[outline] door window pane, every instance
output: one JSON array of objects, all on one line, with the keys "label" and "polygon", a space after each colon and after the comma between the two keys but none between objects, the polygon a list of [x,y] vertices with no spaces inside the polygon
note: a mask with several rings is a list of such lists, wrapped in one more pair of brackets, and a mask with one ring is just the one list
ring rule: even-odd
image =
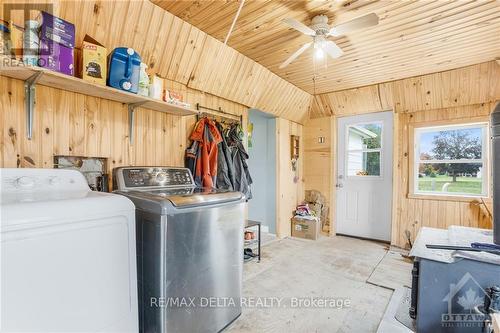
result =
[{"label": "door window pane", "polygon": [[381,176],[381,161],[382,139],[382,122],[375,122],[373,123],[362,123],[348,126],[348,135],[347,140],[348,144],[347,155],[347,176]]},{"label": "door window pane", "polygon": [[360,124],[349,126],[348,133],[348,150],[360,150],[379,149],[382,147],[382,143],[381,139],[382,135],[382,123],[371,123],[367,124]]},{"label": "door window pane", "polygon": [[380,171],[381,155],[379,151],[373,152],[356,151],[348,152],[348,176],[380,176]]}]

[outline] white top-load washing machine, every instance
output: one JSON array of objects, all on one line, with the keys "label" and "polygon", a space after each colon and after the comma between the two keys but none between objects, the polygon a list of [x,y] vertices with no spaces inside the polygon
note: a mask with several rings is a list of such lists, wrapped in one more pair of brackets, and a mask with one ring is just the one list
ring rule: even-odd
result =
[{"label": "white top-load washing machine", "polygon": [[0,279],[0,332],[138,332],[138,317],[135,239],[135,208],[132,202],[123,196],[113,194],[90,191],[85,179],[80,172],[72,170],[50,169],[0,169],[1,188],[0,193]]}]

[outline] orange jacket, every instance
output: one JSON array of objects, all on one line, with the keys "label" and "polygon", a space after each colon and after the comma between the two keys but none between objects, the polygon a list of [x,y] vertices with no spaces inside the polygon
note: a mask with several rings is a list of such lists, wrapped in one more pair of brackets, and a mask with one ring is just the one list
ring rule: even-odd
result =
[{"label": "orange jacket", "polygon": [[201,150],[196,161],[195,174],[195,180],[201,180],[202,187],[215,188],[215,181],[217,174],[217,166],[218,150],[217,145],[223,140],[217,128],[214,121],[207,118],[202,118],[196,125],[190,137],[191,140],[199,142],[199,149]]}]

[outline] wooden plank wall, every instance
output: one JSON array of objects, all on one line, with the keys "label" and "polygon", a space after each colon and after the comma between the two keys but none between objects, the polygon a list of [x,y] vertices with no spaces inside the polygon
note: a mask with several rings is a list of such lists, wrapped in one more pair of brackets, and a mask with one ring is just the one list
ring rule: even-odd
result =
[{"label": "wooden plank wall", "polygon": [[[23,82],[0,76],[0,121],[2,125],[0,129],[0,167],[53,167],[53,155],[104,157],[109,159],[109,168],[125,165],[165,165],[182,166],[188,136],[195,121],[195,117],[185,117],[175,116],[140,108],[136,112],[136,123],[134,128],[135,142],[131,147],[128,137],[128,113],[127,106],[120,103],[42,86],[38,85],[33,137],[32,141],[26,138],[26,117],[24,109],[24,93]],[[184,93],[188,101],[192,103],[198,102],[209,107],[221,107],[225,110],[237,115],[243,115],[243,122],[246,126],[247,110],[245,106],[211,95],[184,87],[177,82],[166,82],[175,89]]]},{"label": "wooden plank wall", "polygon": [[[211,94],[251,108],[256,108],[280,117],[301,123],[306,118],[311,100],[311,95],[282,79],[264,67],[186,22],[146,0],[105,1],[99,0],[47,0],[43,1],[27,0],[22,3],[52,3],[55,14],[75,24],[77,33],[75,45],[80,46],[86,33],[106,46],[109,53],[117,46],[133,47],[138,52],[151,71],[166,79],[180,83],[190,88]],[[23,24],[23,11],[12,13],[13,20],[19,24]],[[0,18],[5,16],[0,7]]]},{"label": "wooden plank wall", "polygon": [[[395,185],[393,203],[395,205],[392,238],[391,243],[401,247],[409,247],[406,235],[407,230],[410,234],[410,240],[414,241],[420,227],[424,226],[438,228],[446,228],[451,225],[457,225],[470,227],[491,228],[492,226],[490,218],[484,210],[474,202],[455,200],[440,200],[414,197],[410,195],[409,180],[410,176],[410,156],[413,152],[411,145],[411,137],[412,133],[410,126],[427,125],[431,123],[441,121],[465,121],[469,119],[488,121],[488,117],[494,106],[493,102],[466,106],[396,114],[398,125],[395,132],[396,152],[396,168],[394,172],[394,179],[400,180]],[[486,198],[486,202],[491,212],[491,200]]]},{"label": "wooden plank wall", "polygon": [[[0,167],[31,167],[52,168],[54,155],[101,157],[108,159],[108,171],[110,175],[113,167],[133,165],[161,165],[184,166],[184,150],[188,143],[188,137],[196,120],[195,116],[187,117],[174,116],[141,108],[136,109],[136,124],[134,128],[135,143],[131,147],[128,137],[128,113],[127,106],[120,103],[41,86],[37,86],[37,100],[32,141],[26,139],[26,117],[24,109],[24,93],[23,82],[0,76],[0,144]],[[279,125],[277,147],[280,168],[279,179],[277,191],[281,198],[277,200],[278,236],[283,237],[290,235],[289,221],[296,204],[303,199],[302,164],[303,159],[299,160],[299,181],[294,184],[290,161],[290,135],[302,135],[302,125],[282,118],[276,118]],[[169,81],[165,83],[184,93],[190,103],[198,103],[213,108],[221,107],[228,112],[243,116],[243,127],[247,124],[247,107],[212,95],[188,88],[179,83]]]},{"label": "wooden plank wall", "polygon": [[[330,221],[333,221],[334,203],[333,171],[334,166],[333,164],[335,157],[335,144],[333,134],[335,133],[334,129],[335,119],[332,117],[327,117],[323,118],[316,118],[308,120],[304,126],[304,175],[305,191],[310,190],[316,190],[322,193],[325,197],[330,208]],[[334,234],[334,230],[331,223],[330,234]],[[319,138],[324,138],[324,142],[319,142]]]},{"label": "wooden plank wall", "polygon": [[[425,122],[462,120],[478,116],[487,117],[500,97],[500,66],[493,62],[488,62],[455,70],[369,86],[316,96],[312,104],[312,120],[305,124],[304,131],[306,136],[317,137],[318,129],[328,133],[328,122],[322,117],[329,116],[337,117],[389,110],[395,110],[395,147],[394,180],[394,202],[392,244],[401,247],[409,246],[404,231],[409,230],[413,242],[420,226],[429,226],[445,228],[452,224],[468,226],[490,227],[490,220],[479,206],[464,201],[450,201],[408,198],[409,157],[410,151],[408,126]],[[306,189],[316,189],[320,188],[328,194],[328,189],[318,181],[317,175],[335,174],[333,167],[324,162],[319,167],[317,162],[320,155],[317,144],[307,140],[305,155],[306,163],[304,176]],[[336,136],[335,127],[330,125],[331,135]],[[323,161],[329,158],[336,159],[324,152]],[[332,198],[335,193],[330,191]]]},{"label": "wooden plank wall", "polygon": [[[304,190],[303,171],[305,158],[304,153],[304,147],[303,126],[285,119],[280,118],[276,120],[277,126],[277,169],[277,201],[278,205],[277,210],[277,233],[278,237],[283,237],[290,236],[291,232],[291,226],[290,221],[297,204],[303,201],[304,197]],[[300,137],[299,142],[299,157],[297,165],[297,171],[292,171],[291,156],[291,135],[296,135]],[[294,181],[295,176],[297,180]]]},{"label": "wooden plank wall", "polygon": [[[76,46],[80,45],[85,35],[90,35],[105,45],[109,51],[118,46],[127,46],[136,49],[151,69],[165,79],[167,86],[184,94],[188,102],[226,111],[238,115],[243,115],[243,124],[246,129],[248,107],[253,107],[277,116],[284,129],[282,133],[295,134],[300,132],[301,126],[296,122],[302,122],[307,115],[311,99],[310,95],[275,75],[265,68],[194,27],[146,0],[116,1],[83,0],[75,1],[33,1],[33,3],[45,2],[53,5],[55,14],[75,24],[77,33]],[[114,167],[125,165],[182,165],[188,136],[195,121],[195,117],[177,117],[140,108],[136,110],[135,143],[131,147],[128,138],[128,114],[126,105],[114,102],[41,86],[37,87],[37,104],[35,117],[33,139],[26,140],[23,82],[0,76],[0,167],[53,167],[53,155],[108,157],[109,172]],[[277,217],[282,221],[289,220],[292,208],[303,195],[302,183],[295,184],[291,177],[281,179],[277,193],[283,193],[287,208],[277,208],[285,215]],[[22,24],[24,12],[18,11],[12,17],[17,24]],[[289,153],[289,137],[278,142],[287,146],[282,151]],[[4,17],[3,9],[0,5],[0,17]]]},{"label": "wooden plank wall", "polygon": [[447,71],[378,84],[352,89],[317,95],[311,105],[311,118],[335,115],[340,116],[366,113],[389,110],[397,112],[413,112],[493,102],[500,98],[500,66],[494,61],[488,62]]},{"label": "wooden plank wall", "polygon": [[[180,117],[140,108],[136,110],[134,133],[135,140],[134,145],[130,145],[128,137],[128,113],[127,106],[120,103],[41,86],[37,86],[37,98],[32,141],[26,139],[26,115],[24,109],[24,82],[0,76],[0,147],[0,167],[5,168],[27,167],[52,168],[54,155],[101,157],[108,158],[108,171],[110,175],[113,167],[133,165],[161,165],[184,166],[184,152],[196,117]],[[280,195],[277,206],[278,235],[284,237],[290,234],[289,222],[296,204],[303,199],[303,181],[294,182],[290,162],[290,135],[301,135],[303,125],[278,117],[279,131],[277,143],[280,154],[278,162],[285,172],[280,172],[277,191]],[[198,103],[213,108],[221,107],[226,111],[243,117],[243,127],[246,129],[248,110],[246,106],[188,88],[176,82],[167,81],[166,84],[184,93],[189,103]],[[298,175],[302,174],[302,162],[300,158]]]}]

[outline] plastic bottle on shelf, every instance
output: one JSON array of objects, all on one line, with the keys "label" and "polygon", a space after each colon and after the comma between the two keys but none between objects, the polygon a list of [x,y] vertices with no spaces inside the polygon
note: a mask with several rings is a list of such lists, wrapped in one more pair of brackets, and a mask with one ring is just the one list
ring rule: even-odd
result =
[{"label": "plastic bottle on shelf", "polygon": [[156,75],[152,75],[150,79],[149,93],[149,97],[155,99],[162,100],[163,90],[163,80]]},{"label": "plastic bottle on shelf", "polygon": [[149,95],[149,78],[147,72],[146,73],[147,66],[146,64],[141,62],[140,66],[139,87],[138,93],[139,95],[148,97]]},{"label": "plastic bottle on shelf", "polygon": [[37,66],[38,62],[38,54],[39,46],[40,42],[38,33],[39,27],[39,22],[34,20],[29,20],[25,22],[25,31],[23,41],[23,61],[25,65]]}]

